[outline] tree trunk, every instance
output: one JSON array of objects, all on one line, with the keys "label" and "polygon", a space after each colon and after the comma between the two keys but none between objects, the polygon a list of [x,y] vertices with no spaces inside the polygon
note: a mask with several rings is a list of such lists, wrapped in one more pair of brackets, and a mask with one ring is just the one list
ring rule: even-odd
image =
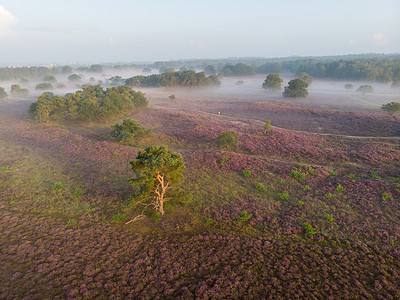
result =
[{"label": "tree trunk", "polygon": [[164,203],[165,199],[164,197],[167,190],[169,186],[169,182],[167,183],[165,183],[164,176],[164,174],[158,172],[156,178],[158,180],[158,184],[156,188],[155,192],[157,196],[156,198],[157,204],[158,209],[161,215],[165,214],[164,213]]}]

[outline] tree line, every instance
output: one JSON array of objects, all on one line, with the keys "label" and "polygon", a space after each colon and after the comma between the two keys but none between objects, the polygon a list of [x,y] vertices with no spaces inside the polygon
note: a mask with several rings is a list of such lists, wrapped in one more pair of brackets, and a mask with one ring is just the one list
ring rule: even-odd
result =
[{"label": "tree line", "polygon": [[99,85],[87,85],[82,88],[82,90],[62,96],[55,95],[51,93],[44,93],[37,98],[39,99],[30,105],[29,112],[33,117],[42,122],[65,120],[77,120],[96,121],[105,120],[117,117],[127,112],[133,111],[136,108],[147,106],[148,102],[143,93],[134,91],[133,89],[127,86],[121,86],[104,89]]},{"label": "tree line", "polygon": [[160,74],[154,74],[147,76],[135,76],[128,79],[124,82],[127,86],[138,87],[160,87],[183,86],[191,87],[196,86],[201,86],[220,85],[220,81],[216,75],[212,75],[207,77],[204,72],[196,72],[191,70],[182,71],[168,72]]}]

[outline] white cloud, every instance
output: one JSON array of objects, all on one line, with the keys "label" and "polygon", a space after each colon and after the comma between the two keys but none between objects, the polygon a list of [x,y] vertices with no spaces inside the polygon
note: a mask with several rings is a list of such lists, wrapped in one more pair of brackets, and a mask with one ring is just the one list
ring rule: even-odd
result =
[{"label": "white cloud", "polygon": [[1,5],[0,6],[0,38],[3,37],[7,36],[12,35],[11,26],[13,24],[17,22],[18,20],[19,19],[12,14],[12,13],[7,10]]},{"label": "white cloud", "polygon": [[377,33],[373,34],[373,36],[374,39],[376,44],[379,45],[384,45],[388,43],[387,39],[384,34],[380,33]]}]

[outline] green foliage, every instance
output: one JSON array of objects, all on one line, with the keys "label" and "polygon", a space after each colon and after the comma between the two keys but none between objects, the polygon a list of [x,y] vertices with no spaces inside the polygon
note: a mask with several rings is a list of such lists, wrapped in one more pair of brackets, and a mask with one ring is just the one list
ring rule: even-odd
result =
[{"label": "green foliage", "polygon": [[281,85],[283,81],[283,79],[278,75],[280,74],[274,74],[272,73],[267,75],[265,80],[263,83],[262,88],[272,90],[279,90],[281,89]]},{"label": "green foliage", "polygon": [[110,135],[122,143],[128,145],[132,145],[140,138],[150,135],[152,130],[141,127],[137,121],[130,119],[124,119],[122,125],[118,124],[112,125],[112,129]]},{"label": "green foliage", "polygon": [[350,179],[354,179],[356,177],[355,174],[351,173],[348,175],[349,180]]},{"label": "green foliage", "polygon": [[264,133],[267,133],[269,130],[271,126],[271,120],[267,120],[264,125]]},{"label": "green foliage", "polygon": [[370,172],[370,176],[374,179],[376,180],[380,180],[381,178],[382,177],[378,175],[378,173],[373,170]]},{"label": "green foliage", "polygon": [[275,62],[267,62],[262,65],[256,68],[256,73],[259,74],[277,73],[278,73],[281,71],[281,67],[279,63]]},{"label": "green foliage", "polygon": [[2,166],[1,168],[0,166],[0,171],[5,172],[9,170],[9,168],[4,166]]},{"label": "green foliage", "polygon": [[329,169],[326,171],[332,176],[337,176],[338,174],[336,171]]},{"label": "green foliage", "polygon": [[334,195],[330,192],[326,193],[324,196],[326,197],[324,198],[330,199],[334,197]]},{"label": "green foliage", "polygon": [[262,193],[264,193],[268,190],[267,189],[262,183],[257,183],[259,184],[255,184],[257,185],[255,186],[258,191]]},{"label": "green foliage", "polygon": [[400,103],[398,102],[392,102],[385,104],[381,106],[381,109],[386,112],[390,114],[391,115],[393,115],[397,113],[400,113]]},{"label": "green foliage", "polygon": [[342,192],[345,191],[345,190],[341,184],[338,184],[336,188],[336,191]]},{"label": "green foliage", "polygon": [[303,206],[305,203],[302,201],[298,201],[297,204],[299,206]]},{"label": "green foliage", "polygon": [[300,171],[294,170],[292,170],[290,174],[290,178],[291,177],[299,181],[303,180],[304,179],[306,174],[302,172],[299,170]]},{"label": "green foliage", "polygon": [[80,196],[84,194],[84,191],[82,189],[78,188],[76,188],[74,192],[75,197],[76,196]]},{"label": "green foliage", "polygon": [[213,218],[208,218],[206,221],[205,225],[211,225],[215,223],[215,220],[211,219]]},{"label": "green foliage", "polygon": [[177,97],[173,94],[168,97],[170,100],[175,100],[176,98]]},{"label": "green foliage", "polygon": [[116,214],[111,217],[111,221],[116,222],[122,222],[126,221],[127,218],[125,214],[118,213]]},{"label": "green foliage", "polygon": [[52,187],[52,191],[55,193],[61,191],[64,187],[64,185],[60,182],[55,182]]},{"label": "green foliage", "polygon": [[135,76],[128,79],[125,82],[126,85],[134,87],[160,87],[164,86],[168,87],[177,86],[184,86],[188,87],[195,86],[201,86],[220,85],[220,82],[215,74],[207,77],[205,76],[204,72],[197,72],[190,70],[185,70],[187,71],[169,72],[158,74],[154,74],[147,76]]},{"label": "green foliage", "polygon": [[289,193],[286,191],[282,191],[284,192],[278,193],[278,199],[281,201],[289,201]]},{"label": "green foliage", "polygon": [[222,157],[221,160],[221,164],[226,164],[228,159],[226,158],[228,157]]},{"label": "green foliage", "polygon": [[364,96],[365,93],[372,93],[374,91],[372,86],[368,85],[361,85],[357,90],[358,92],[362,92]]},{"label": "green foliage", "polygon": [[216,71],[214,67],[211,65],[207,65],[204,69],[204,73],[208,76],[212,75],[216,75]]},{"label": "green foliage", "polygon": [[235,65],[228,64],[223,67],[220,73],[221,75],[226,77],[241,76],[251,76],[256,74],[255,70],[252,67],[242,63],[239,63]]},{"label": "green foliage", "polygon": [[10,91],[13,96],[25,96],[29,94],[29,90],[27,89],[23,89],[17,84],[13,84],[15,85],[11,85],[11,87]]},{"label": "green foliage", "polygon": [[241,222],[245,222],[249,220],[250,218],[250,217],[247,212],[248,211],[245,211],[241,212],[238,218],[236,219]]},{"label": "green foliage", "polygon": [[45,76],[43,79],[44,82],[53,82],[53,83],[57,82],[56,77],[53,75],[47,75],[49,76]]},{"label": "green foliage", "polygon": [[313,229],[312,225],[307,222],[306,222],[302,223],[302,225],[303,229],[307,232],[305,233],[309,235],[314,235],[316,232],[314,228]]},{"label": "green foliage", "polygon": [[302,191],[304,191],[305,192],[310,190],[312,188],[308,185],[304,185],[306,186],[302,187]]},{"label": "green foliage", "polygon": [[311,76],[307,73],[306,72],[302,72],[299,76],[299,78],[303,79],[308,85],[312,85],[311,84],[313,80]]},{"label": "green foliage", "polygon": [[95,73],[99,73],[103,72],[103,68],[102,66],[98,64],[93,64],[95,65],[91,65],[89,69],[89,71]]},{"label": "green foliage", "polygon": [[[137,190],[136,198],[145,201],[150,201],[150,204],[154,206],[156,210],[163,214],[163,203],[168,199],[163,197],[169,190],[170,196],[173,191],[177,189],[183,176],[184,164],[181,154],[175,153],[165,147],[150,146],[139,152],[135,160],[130,162],[133,171],[137,172],[137,177],[129,180],[130,184]],[[163,196],[159,196],[162,192]]]},{"label": "green foliage", "polygon": [[346,83],[344,87],[346,88],[344,89],[353,89],[354,88],[353,84],[349,83],[347,85]]},{"label": "green foliage", "polygon": [[250,170],[247,170],[243,171],[243,176],[246,178],[250,178],[251,176],[251,171]]},{"label": "green foliage", "polygon": [[73,219],[68,219],[68,221],[67,221],[65,226],[69,227],[72,226],[75,220]]},{"label": "green foliage", "polygon": [[386,192],[382,194],[382,200],[384,201],[389,200],[393,200],[393,197],[387,193]]},{"label": "green foliage", "polygon": [[235,132],[231,131],[224,131],[219,135],[217,139],[217,143],[219,147],[224,149],[231,150],[235,148],[239,140]]},{"label": "green foliage", "polygon": [[104,120],[120,116],[122,114],[147,105],[148,101],[141,92],[136,92],[129,87],[125,86],[112,87],[105,90],[99,85],[85,85],[82,90],[75,93],[67,94],[63,97],[55,95],[51,93],[45,93],[38,97],[38,100],[30,105],[29,112],[31,115],[41,122],[64,120],[80,120],[93,121]]},{"label": "green foliage", "polygon": [[42,82],[44,83],[40,83],[36,85],[35,90],[53,90],[54,88],[52,84],[47,82]]},{"label": "green foliage", "polygon": [[12,201],[9,202],[9,203],[11,206],[16,204],[16,202],[12,200]]},{"label": "green foliage", "polygon": [[304,81],[304,80],[300,78],[297,78],[290,81],[289,80],[288,86],[284,87],[283,97],[299,98],[303,98],[307,96],[308,95],[307,86],[308,88],[308,83]]},{"label": "green foliage", "polygon": [[329,214],[325,215],[326,220],[330,222],[333,222],[334,220],[333,215]]}]

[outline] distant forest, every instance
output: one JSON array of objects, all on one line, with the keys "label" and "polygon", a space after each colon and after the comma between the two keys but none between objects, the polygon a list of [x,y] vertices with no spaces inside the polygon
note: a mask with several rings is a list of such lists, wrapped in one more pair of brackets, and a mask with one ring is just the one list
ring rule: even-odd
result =
[{"label": "distant forest", "polygon": [[155,74],[147,76],[135,76],[126,80],[125,83],[126,85],[136,87],[160,87],[183,86],[192,87],[197,86],[201,86],[220,85],[220,81],[216,75],[211,75],[206,77],[204,72],[197,72],[191,70],[168,72],[160,74]]},{"label": "distant forest", "polygon": [[[69,66],[59,66],[50,68],[44,67],[6,67],[0,68],[0,81],[21,80],[32,78],[42,78],[48,76],[60,74],[67,74],[78,71],[97,73],[102,73],[103,69],[128,70],[133,68],[140,71],[145,69],[148,74],[152,70],[159,70],[161,74],[156,74],[145,76],[135,76],[126,80],[126,84],[132,86],[197,86],[214,85],[220,83],[215,75],[222,76],[249,76],[257,74],[282,73],[288,73],[298,75],[305,72],[316,78],[340,79],[345,80],[360,80],[384,82],[390,82],[400,78],[400,54],[385,55],[381,54],[365,54],[363,55],[331,56],[323,57],[292,57],[271,59],[259,58],[200,59],[156,62],[149,64],[128,64],[112,65],[112,64],[84,66],[73,68]],[[197,73],[193,70],[205,70]]]}]

